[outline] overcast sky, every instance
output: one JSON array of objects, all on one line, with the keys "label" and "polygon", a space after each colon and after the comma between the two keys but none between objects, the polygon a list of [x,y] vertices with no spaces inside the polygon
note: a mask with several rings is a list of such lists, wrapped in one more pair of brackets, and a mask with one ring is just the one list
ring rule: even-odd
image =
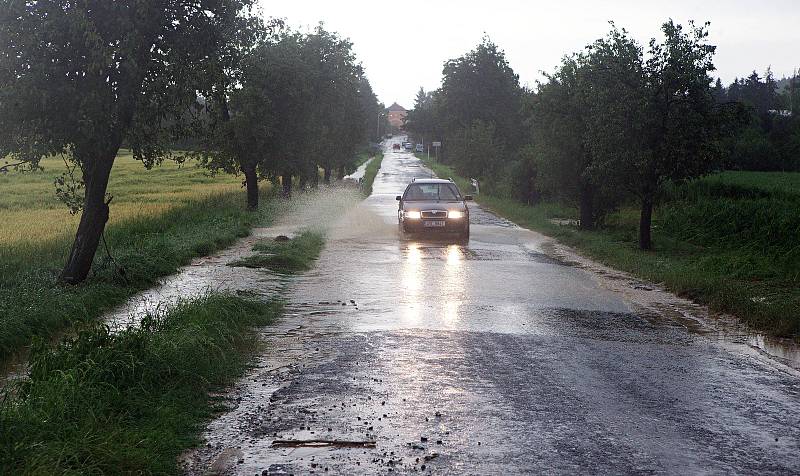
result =
[{"label": "overcast sky", "polygon": [[669,17],[683,23],[692,18],[697,22],[711,21],[711,42],[718,46],[715,62],[717,74],[727,84],[735,77],[745,76],[754,69],[762,71],[769,65],[777,77],[787,76],[800,66],[800,0],[679,0],[645,1],[561,0],[539,1],[507,0],[412,0],[401,2],[350,0],[260,0],[263,16],[283,17],[295,28],[310,28],[323,20],[327,28],[351,39],[355,50],[379,99],[387,105],[396,101],[408,108],[413,107],[413,99],[420,86],[428,90],[439,87],[443,62],[471,50],[486,32],[506,53],[507,58],[523,84],[534,86],[543,71],[552,71],[563,55],[579,50],[608,31],[608,21],[613,20],[644,44],[659,33],[660,24]]}]

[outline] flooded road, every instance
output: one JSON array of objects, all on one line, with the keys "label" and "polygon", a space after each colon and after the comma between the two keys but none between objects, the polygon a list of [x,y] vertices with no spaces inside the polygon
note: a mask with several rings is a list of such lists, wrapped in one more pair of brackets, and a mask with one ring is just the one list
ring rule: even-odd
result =
[{"label": "flooded road", "polygon": [[289,277],[266,269],[259,269],[228,265],[235,260],[253,254],[252,246],[261,240],[273,238],[280,235],[291,236],[302,229],[325,231],[345,213],[359,203],[361,196],[355,187],[323,187],[319,190],[295,194],[291,200],[273,200],[264,205],[270,207],[270,215],[276,217],[269,227],[255,227],[250,235],[237,241],[231,246],[211,255],[196,258],[188,265],[182,267],[174,274],[160,279],[158,285],[134,295],[125,304],[104,315],[104,322],[114,330],[120,330],[130,326],[136,326],[144,316],[168,310],[179,301],[195,299],[210,292],[225,292],[246,293],[266,300],[283,290],[284,286],[290,281]]},{"label": "flooded road", "polygon": [[252,369],[230,393],[231,410],[212,421],[205,435],[207,444],[183,458],[186,471],[192,474],[373,474],[400,473],[511,474],[532,472],[673,473],[794,473],[800,471],[800,378],[795,369],[767,357],[749,345],[747,336],[732,340],[708,325],[702,308],[571,253],[548,239],[471,205],[472,240],[465,246],[440,241],[405,238],[398,234],[395,198],[412,178],[430,176],[418,160],[406,152],[392,152],[390,141],[370,198],[346,211],[328,230],[328,243],[314,270],[290,282],[287,316],[263,332],[264,349]]}]

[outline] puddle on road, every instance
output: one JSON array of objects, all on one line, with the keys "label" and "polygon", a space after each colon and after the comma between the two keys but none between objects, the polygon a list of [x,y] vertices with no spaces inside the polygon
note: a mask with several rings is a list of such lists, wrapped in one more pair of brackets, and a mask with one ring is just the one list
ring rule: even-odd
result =
[{"label": "puddle on road", "polygon": [[135,295],[127,303],[111,312],[105,318],[105,322],[114,330],[120,330],[130,326],[136,326],[145,315],[163,313],[181,300],[190,300],[211,292],[227,291],[232,292],[244,292],[266,299],[278,292],[285,285],[286,277],[273,273],[268,270],[227,266],[228,263],[254,253],[250,250],[258,240],[283,234],[274,232],[271,228],[256,228],[252,235],[237,242],[233,246],[213,255],[195,259],[190,264],[179,269],[178,273],[161,279],[159,285]]},{"label": "puddle on road", "polygon": [[778,364],[795,374],[800,375],[800,342],[792,339],[770,336],[754,330],[733,316],[713,313],[706,307],[675,295],[658,285],[640,280],[627,273],[605,266],[580,255],[570,248],[551,240],[542,247],[547,254],[562,262],[584,270],[594,275],[602,287],[622,294],[634,307],[637,313],[656,324],[673,323],[695,334],[699,334],[733,351],[748,350]]},{"label": "puddle on road", "polygon": [[377,446],[375,441],[357,441],[335,440],[329,440],[313,439],[311,440],[273,440],[270,446],[274,448],[366,448],[373,449]]},{"label": "puddle on road", "polygon": [[790,365],[795,369],[800,371],[800,345],[787,339],[780,339],[760,334],[746,334],[746,338],[749,345],[785,362]]},{"label": "puddle on road", "polygon": [[326,187],[316,191],[295,194],[291,200],[275,201],[265,205],[273,208],[276,218],[272,226],[253,229],[251,235],[238,241],[232,246],[209,256],[194,259],[190,264],[179,269],[177,273],[161,279],[159,285],[135,295],[125,304],[106,315],[105,322],[115,331],[137,323],[148,313],[162,313],[179,301],[193,299],[210,292],[226,292],[245,293],[267,299],[280,291],[290,278],[266,269],[257,269],[227,266],[230,262],[253,254],[252,247],[257,241],[282,235],[291,236],[304,229],[325,231],[338,221],[341,216],[360,202],[362,197],[354,187]]}]

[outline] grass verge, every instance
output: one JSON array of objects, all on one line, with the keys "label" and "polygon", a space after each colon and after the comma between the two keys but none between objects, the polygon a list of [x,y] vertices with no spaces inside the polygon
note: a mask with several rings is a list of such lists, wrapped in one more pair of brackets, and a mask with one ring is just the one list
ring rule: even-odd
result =
[{"label": "grass verge", "polygon": [[[243,210],[241,193],[234,193],[192,202],[159,216],[150,216],[109,227],[107,234],[108,243],[118,266],[124,269],[124,278],[119,273],[115,265],[104,258],[102,248],[98,251],[92,275],[84,284],[70,287],[55,284],[62,262],[58,260],[20,262],[20,256],[11,254],[0,262],[0,359],[31,343],[33,337],[47,337],[74,323],[94,320],[108,310],[122,303],[130,296],[155,284],[159,277],[171,274],[194,257],[205,255],[230,244],[240,237],[246,236],[253,225],[267,221],[269,214],[267,207],[260,213],[250,213]],[[57,252],[51,248],[62,249],[69,246],[61,241],[41,245],[44,255]]]},{"label": "grass verge", "polygon": [[276,272],[290,274],[310,269],[324,246],[324,237],[320,232],[305,231],[293,239],[275,239],[263,240],[252,247],[257,253],[229,263],[229,266],[238,266],[252,268],[266,268]]},{"label": "grass verge", "polygon": [[281,303],[263,303],[231,295],[213,294],[198,300],[178,305],[163,315],[146,317],[141,326],[112,335],[104,326],[91,326],[54,348],[40,342],[31,353],[29,376],[12,392],[4,396],[0,409],[0,474],[178,474],[176,459],[182,451],[197,444],[203,423],[221,409],[222,401],[209,398],[209,392],[231,383],[244,369],[255,342],[254,326],[267,325],[280,311]]},{"label": "grass verge", "polygon": [[[268,202],[256,213],[244,211],[244,193],[236,179],[228,176],[209,177],[195,167],[170,164],[148,171],[128,155],[122,155],[115,166],[109,191],[115,198],[111,206],[111,219],[106,230],[106,240],[111,253],[125,274],[121,277],[114,263],[109,260],[101,242],[90,278],[79,286],[60,286],[55,283],[69,251],[78,217],[71,217],[64,206],[54,199],[52,180],[60,170],[52,158],[45,161],[46,172],[26,174],[9,174],[0,178],[0,186],[4,191],[4,200],[0,207],[0,268],[0,361],[27,347],[35,337],[48,338],[73,323],[93,320],[137,292],[153,285],[160,277],[171,274],[194,257],[209,254],[248,234],[251,227],[268,222],[273,212]],[[270,194],[269,187],[264,187],[264,198]]]},{"label": "grass verge", "polygon": [[[800,174],[780,174],[766,177],[764,173],[724,172],[666,192],[666,201],[656,209],[653,232],[655,250],[648,252],[639,250],[636,243],[638,211],[633,207],[624,207],[609,217],[602,230],[586,231],[553,223],[554,218],[577,218],[577,210],[559,203],[546,203],[530,206],[508,199],[484,194],[474,197],[481,205],[519,224],[552,237],[599,261],[653,282],[659,282],[677,294],[707,305],[714,311],[733,314],[757,329],[780,336],[797,338],[800,334],[800,240],[800,220],[796,212],[800,207]],[[463,191],[472,190],[468,181],[454,173],[453,168],[419,157],[439,176],[452,177]]]},{"label": "grass verge", "polygon": [[382,161],[383,157],[383,153],[378,153],[375,157],[367,166],[365,170],[364,178],[362,184],[362,190],[366,197],[372,194],[373,186],[375,178],[380,168]]}]

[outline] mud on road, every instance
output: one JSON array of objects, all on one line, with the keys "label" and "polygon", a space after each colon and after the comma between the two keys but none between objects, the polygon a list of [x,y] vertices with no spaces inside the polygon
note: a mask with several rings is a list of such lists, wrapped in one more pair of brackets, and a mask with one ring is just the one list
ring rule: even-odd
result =
[{"label": "mud on road", "polygon": [[252,369],[228,394],[231,407],[208,426],[205,446],[186,454],[182,463],[189,474],[356,474],[413,473],[500,474],[534,472],[791,473],[800,470],[800,378],[794,369],[753,349],[746,334],[724,333],[710,324],[703,308],[580,257],[540,235],[520,228],[472,204],[472,237],[468,246],[398,235],[395,198],[412,178],[429,174],[411,154],[392,152],[389,144],[371,198],[344,208],[328,229],[328,243],[314,270],[288,282],[289,305],[281,322],[262,331],[263,349]]}]

